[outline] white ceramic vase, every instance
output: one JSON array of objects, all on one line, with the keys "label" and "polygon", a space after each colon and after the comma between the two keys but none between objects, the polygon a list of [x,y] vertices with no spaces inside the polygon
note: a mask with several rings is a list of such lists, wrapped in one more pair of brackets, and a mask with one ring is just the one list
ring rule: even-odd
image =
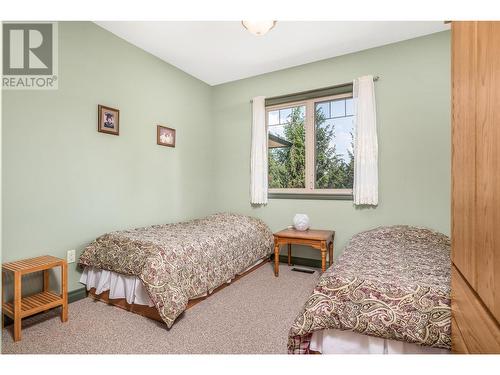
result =
[{"label": "white ceramic vase", "polygon": [[297,230],[301,231],[305,231],[310,228],[309,227],[310,223],[309,221],[309,217],[305,214],[296,214],[293,219],[294,228]]}]

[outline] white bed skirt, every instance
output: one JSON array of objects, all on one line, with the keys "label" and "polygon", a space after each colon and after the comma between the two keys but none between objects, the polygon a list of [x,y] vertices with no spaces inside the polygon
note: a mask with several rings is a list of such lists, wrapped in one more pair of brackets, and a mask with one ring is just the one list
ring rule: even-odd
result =
[{"label": "white bed skirt", "polygon": [[[109,290],[109,299],[120,299],[125,298],[128,304],[132,304],[145,305],[150,307],[154,306],[141,280],[135,276],[131,276],[87,266],[84,269],[80,279],[80,283],[85,284],[87,291],[95,287],[97,295]],[[237,274],[240,275],[264,261],[267,257],[259,260],[246,269]],[[213,288],[206,293],[192,298],[193,299],[200,298],[212,293]],[[227,283],[232,282],[229,279]]]},{"label": "white bed skirt", "polygon": [[391,340],[365,335],[350,331],[345,331],[333,329],[314,331],[310,344],[310,349],[325,354],[450,354],[449,350],[418,345],[395,340]]},{"label": "white bed skirt", "polygon": [[134,276],[125,275],[93,267],[85,267],[79,282],[85,284],[87,290],[94,288],[96,289],[95,293],[98,295],[106,291],[109,291],[109,299],[118,299],[125,298],[128,304],[136,304],[150,306],[154,306],[141,280]]}]

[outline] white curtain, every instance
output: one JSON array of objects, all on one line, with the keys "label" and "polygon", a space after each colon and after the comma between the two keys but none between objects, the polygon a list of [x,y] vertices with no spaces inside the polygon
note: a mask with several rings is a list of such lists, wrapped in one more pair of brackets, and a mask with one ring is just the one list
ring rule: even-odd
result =
[{"label": "white curtain", "polygon": [[369,75],[357,78],[353,82],[353,92],[356,120],[356,131],[354,153],[354,180],[353,193],[355,205],[378,205],[378,151],[375,98],[373,76]]},{"label": "white curtain", "polygon": [[251,176],[250,180],[251,202],[253,204],[267,204],[268,200],[268,180],[267,133],[265,117],[265,96],[259,96],[254,98],[253,99],[252,133],[251,150]]}]

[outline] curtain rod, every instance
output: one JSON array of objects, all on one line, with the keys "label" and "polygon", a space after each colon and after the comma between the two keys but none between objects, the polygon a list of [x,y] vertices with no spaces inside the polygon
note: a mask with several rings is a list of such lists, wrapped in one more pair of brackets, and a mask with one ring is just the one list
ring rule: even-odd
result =
[{"label": "curtain rod", "polygon": [[[326,87],[321,88],[317,89],[309,90],[304,91],[290,94],[282,95],[266,98],[266,100],[273,100],[287,97],[291,96],[302,95],[313,92],[317,91],[321,91],[325,90],[338,88],[348,86],[354,84],[351,82],[347,82],[349,83],[344,83]],[[375,82],[379,80],[380,76],[379,77],[378,75],[373,77],[373,81]],[[250,100],[251,103],[254,100]]]}]

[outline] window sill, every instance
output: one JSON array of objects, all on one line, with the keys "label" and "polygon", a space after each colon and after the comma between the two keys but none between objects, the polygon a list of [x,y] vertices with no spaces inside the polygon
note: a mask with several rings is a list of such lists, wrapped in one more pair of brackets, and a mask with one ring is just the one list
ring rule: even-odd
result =
[{"label": "window sill", "polygon": [[302,193],[272,192],[268,192],[268,199],[291,199],[314,200],[353,200],[353,196],[352,193]]}]

